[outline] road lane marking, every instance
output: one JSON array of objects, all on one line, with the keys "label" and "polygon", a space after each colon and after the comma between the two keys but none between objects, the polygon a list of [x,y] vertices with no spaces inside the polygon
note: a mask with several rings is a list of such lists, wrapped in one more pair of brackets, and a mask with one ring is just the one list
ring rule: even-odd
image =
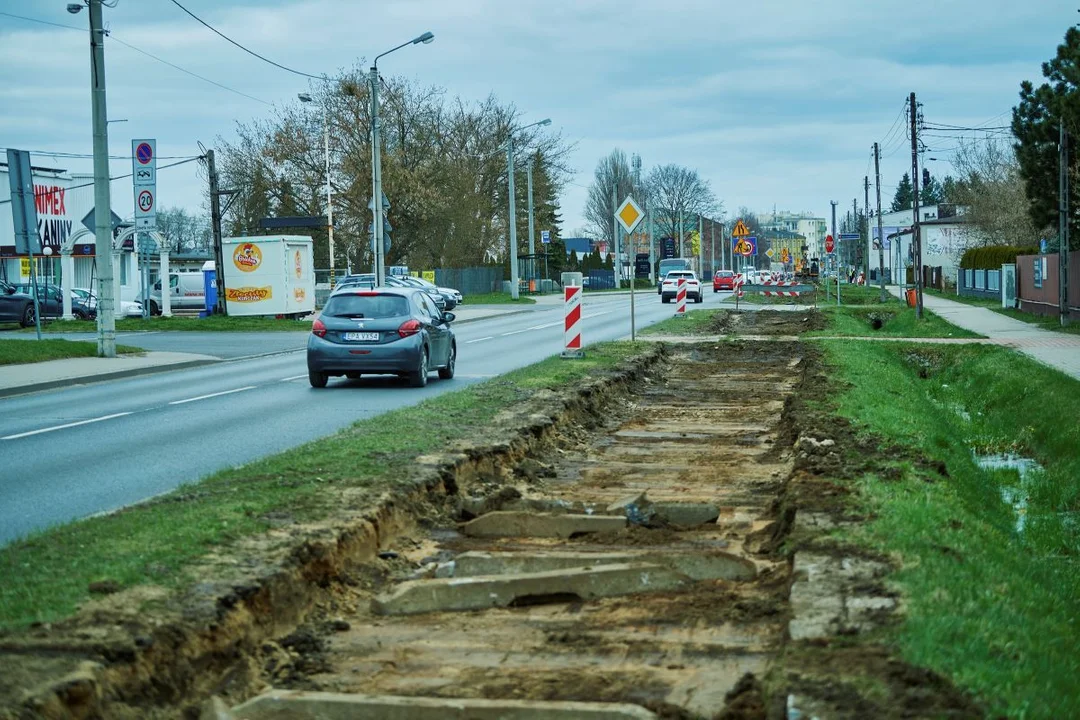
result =
[{"label": "road lane marking", "polygon": [[169,405],[178,405],[206,399],[241,392],[248,390],[255,389],[257,386],[247,386],[240,388],[218,392],[181,400],[169,402]]},{"label": "road lane marking", "polygon": [[3,437],[0,440],[13,440],[49,432],[103,421],[133,414],[133,412],[123,412],[99,417],[36,430]]},{"label": "road lane marking", "polygon": [[615,311],[611,310],[599,312],[582,316],[582,319],[589,319],[600,316],[608,314]]},{"label": "road lane marking", "polygon": [[503,333],[499,336],[504,337],[514,335],[527,332],[531,329],[529,328]]},{"label": "road lane marking", "polygon": [[488,336],[472,340],[466,341],[465,345],[466,344],[471,344],[480,342],[492,339],[494,339],[494,336]]},{"label": "road lane marking", "polygon": [[535,330],[544,329],[564,324],[564,321],[560,321],[556,322],[550,323],[530,327],[528,330]]},{"label": "road lane marking", "polygon": [[281,379],[280,382],[289,382],[308,377],[307,373],[306,374],[298,375]]}]

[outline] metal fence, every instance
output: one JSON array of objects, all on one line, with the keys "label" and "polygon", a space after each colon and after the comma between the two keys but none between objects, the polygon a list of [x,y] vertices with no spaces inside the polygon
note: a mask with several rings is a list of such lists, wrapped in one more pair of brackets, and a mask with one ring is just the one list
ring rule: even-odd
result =
[{"label": "metal fence", "polygon": [[957,286],[958,294],[962,296],[979,297],[993,299],[1000,299],[1002,270],[993,270],[962,268],[958,270]]},{"label": "metal fence", "polygon": [[435,283],[442,287],[449,287],[457,289],[465,296],[472,294],[482,294],[501,291],[504,275],[504,269],[500,266],[484,266],[480,267],[442,269],[435,269]]},{"label": "metal fence", "polygon": [[585,286],[592,290],[605,289],[611,289],[615,287],[615,277],[613,271],[605,270],[590,270],[587,275],[588,281]]}]

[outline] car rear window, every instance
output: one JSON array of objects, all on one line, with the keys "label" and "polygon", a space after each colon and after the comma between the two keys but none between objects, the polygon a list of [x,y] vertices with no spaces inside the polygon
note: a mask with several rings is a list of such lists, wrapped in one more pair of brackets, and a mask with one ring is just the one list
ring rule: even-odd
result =
[{"label": "car rear window", "polygon": [[733,277],[734,273],[730,271],[722,271],[718,273],[719,278],[720,277]]},{"label": "car rear window", "polygon": [[403,296],[386,294],[372,295],[363,295],[348,293],[332,296],[323,311],[325,315],[343,317],[385,318],[403,316],[409,314],[407,299]]}]

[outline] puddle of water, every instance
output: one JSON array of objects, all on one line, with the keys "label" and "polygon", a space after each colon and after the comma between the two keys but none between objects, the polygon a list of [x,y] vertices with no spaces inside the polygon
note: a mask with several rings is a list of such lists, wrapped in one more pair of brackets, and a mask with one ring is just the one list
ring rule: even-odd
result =
[{"label": "puddle of water", "polygon": [[1010,454],[996,454],[992,455],[975,455],[975,462],[981,468],[991,470],[1016,470],[1019,477],[1019,485],[1013,485],[1003,484],[999,490],[1003,501],[1012,507],[1016,520],[1015,526],[1018,533],[1022,533],[1027,523],[1027,516],[1029,495],[1026,486],[1030,475],[1034,472],[1041,472],[1043,468],[1035,460]]}]

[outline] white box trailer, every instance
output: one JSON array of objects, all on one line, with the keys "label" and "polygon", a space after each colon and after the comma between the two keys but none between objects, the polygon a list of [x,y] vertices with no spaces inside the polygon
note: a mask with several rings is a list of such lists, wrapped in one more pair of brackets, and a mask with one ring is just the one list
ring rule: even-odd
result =
[{"label": "white box trailer", "polygon": [[315,281],[311,238],[306,236],[260,236],[250,237],[224,238],[222,242],[224,272],[219,280],[219,292],[224,291],[228,316],[286,315],[298,316],[312,313],[315,309]]}]

